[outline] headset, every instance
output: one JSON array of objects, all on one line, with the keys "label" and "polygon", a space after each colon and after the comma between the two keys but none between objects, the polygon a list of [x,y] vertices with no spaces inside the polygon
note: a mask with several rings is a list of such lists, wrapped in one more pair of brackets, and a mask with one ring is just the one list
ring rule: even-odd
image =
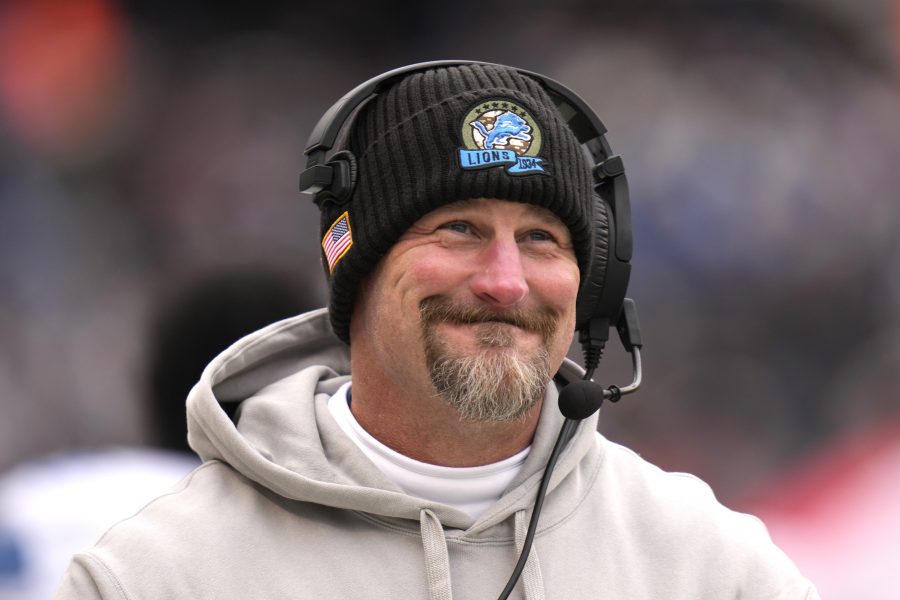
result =
[{"label": "headset", "polygon": [[[510,67],[506,67],[534,80],[548,93],[563,120],[569,127],[591,160],[594,180],[594,245],[588,273],[580,287],[576,304],[576,330],[586,354],[586,366],[590,369],[595,356],[588,356],[588,347],[603,349],[610,326],[616,325],[621,334],[623,321],[636,321],[633,305],[625,297],[630,275],[633,243],[629,193],[622,157],[613,154],[606,138],[607,130],[599,118],[577,94],[558,82],[535,72]],[[312,131],[305,149],[306,165],[300,176],[300,190],[314,195],[315,202],[321,206],[323,202],[345,203],[351,195],[356,182],[356,159],[347,149],[327,155],[333,149],[341,132],[351,127],[358,109],[400,79],[414,73],[432,69],[476,64],[489,65],[493,63],[445,60],[419,63],[388,71],[359,85],[343,96],[324,113]],[[629,353],[641,340],[627,337],[622,340]]]},{"label": "headset", "polygon": [[[557,81],[531,71],[505,66],[537,82],[550,97],[562,119],[572,131],[593,166],[593,247],[587,275],[581,283],[576,302],[576,330],[585,355],[585,380],[566,385],[560,392],[559,407],[566,419],[546,467],[537,495],[524,546],[512,575],[500,598],[508,598],[524,567],[536,530],[537,521],[552,471],[562,449],[574,433],[577,423],[597,411],[605,398],[615,402],[623,395],[637,391],[642,379],[640,352],[642,344],[635,305],[631,299],[625,297],[630,276],[633,241],[629,193],[622,157],[613,154],[606,137],[607,130],[599,118],[577,94]],[[305,149],[307,161],[299,181],[300,191],[313,194],[317,206],[327,202],[343,204],[351,197],[356,181],[356,159],[347,149],[340,149],[332,153],[341,132],[351,127],[359,108],[400,79],[414,73],[440,68],[468,65],[495,65],[486,62],[445,60],[419,63],[391,70],[362,83],[343,96],[324,113],[312,131]],[[591,381],[612,326],[616,327],[624,347],[632,355],[633,381],[622,389],[614,385],[604,388]]]}]

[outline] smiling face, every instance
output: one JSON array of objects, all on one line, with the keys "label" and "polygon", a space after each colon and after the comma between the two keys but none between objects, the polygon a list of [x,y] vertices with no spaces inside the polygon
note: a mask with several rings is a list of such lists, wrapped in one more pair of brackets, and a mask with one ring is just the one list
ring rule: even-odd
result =
[{"label": "smiling face", "polygon": [[574,327],[579,270],[567,227],[550,211],[531,205],[488,198],[451,203],[426,214],[401,237],[361,286],[350,324],[355,378],[360,364],[368,374],[412,394],[438,395],[455,408],[463,419],[479,421],[511,421],[525,414],[543,397],[544,387],[567,353]]}]

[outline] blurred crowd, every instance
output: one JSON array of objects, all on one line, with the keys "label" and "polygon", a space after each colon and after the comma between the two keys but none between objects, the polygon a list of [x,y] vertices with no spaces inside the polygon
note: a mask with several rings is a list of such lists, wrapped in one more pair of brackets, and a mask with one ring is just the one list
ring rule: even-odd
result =
[{"label": "blurred crowd", "polygon": [[[789,1],[523,2],[234,3],[119,0],[7,1],[0,8],[0,476],[50,457],[111,447],[164,446],[151,406],[165,401],[179,417],[163,429],[183,442],[183,399],[207,358],[262,322],[235,320],[246,311],[271,321],[325,303],[317,209],[296,187],[307,136],[320,114],[354,84],[395,66],[440,58],[490,60],[538,71],[575,89],[601,117],[629,175],[636,243],[631,290],[643,321],[645,385],[640,393],[603,409],[601,431],[666,469],[692,472],[707,480],[726,504],[763,515],[776,538],[820,587],[823,597],[852,598],[861,585],[840,580],[814,538],[838,518],[800,524],[798,508],[836,502],[828,495],[865,486],[862,470],[879,468],[900,482],[900,438],[900,109],[900,4],[877,0],[854,3]],[[598,377],[605,384],[628,379],[628,360],[612,347]],[[900,552],[868,539],[859,545],[896,571]],[[900,500],[898,486],[875,495]],[[4,551],[0,530],[0,581]]]}]

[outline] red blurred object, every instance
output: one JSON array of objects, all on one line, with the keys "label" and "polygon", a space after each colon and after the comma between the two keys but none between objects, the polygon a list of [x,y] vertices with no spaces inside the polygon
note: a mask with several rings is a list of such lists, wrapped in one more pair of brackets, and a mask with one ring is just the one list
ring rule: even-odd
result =
[{"label": "red blurred object", "polygon": [[900,422],[892,421],[855,432],[829,445],[799,465],[779,475],[754,499],[741,508],[761,517],[767,525],[774,540],[795,562],[804,574],[816,584],[822,597],[832,600],[858,599],[875,600],[896,598],[896,577],[900,570]]},{"label": "red blurred object", "polygon": [[16,0],[0,4],[0,110],[13,133],[38,150],[53,153],[70,151],[103,124],[119,97],[125,70],[126,29],[117,6],[109,0]]}]

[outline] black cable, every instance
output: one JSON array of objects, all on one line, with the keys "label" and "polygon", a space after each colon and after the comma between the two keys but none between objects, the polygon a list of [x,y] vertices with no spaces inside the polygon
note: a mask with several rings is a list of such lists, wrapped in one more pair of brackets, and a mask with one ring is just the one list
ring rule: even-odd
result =
[{"label": "black cable", "polygon": [[[537,494],[528,528],[520,556],[508,581],[497,600],[507,600],[519,579],[526,563],[535,537],[540,514],[552,472],[565,444],[572,436],[580,420],[566,418],[563,424],[544,471]],[[603,353],[606,337],[600,335],[597,339],[589,336],[582,340],[582,346],[585,356],[585,370],[584,381],[591,381]],[[602,321],[600,329],[605,335],[608,330],[608,323]]]},{"label": "black cable", "polygon": [[[591,319],[591,328],[581,331],[579,339],[584,353],[585,365],[585,374],[582,381],[590,382],[590,386],[597,386],[594,390],[570,388],[575,393],[566,398],[566,407],[563,408],[562,391],[560,401],[563,414],[579,415],[577,419],[566,418],[547,463],[540,484],[522,551],[508,582],[497,600],[506,600],[516,585],[527,561],[536,533],[538,520],[552,472],[564,445],[571,437],[580,420],[596,412],[605,397],[616,403],[623,394],[635,391],[640,384],[641,375],[640,362],[640,355],[637,349],[642,345],[634,302],[626,298],[623,304],[623,310],[617,328],[623,343],[635,362],[635,380],[624,390],[614,385],[605,390],[592,382],[593,375],[599,364],[608,337],[609,321],[605,319]],[[592,402],[586,395],[600,393],[599,402]]]},{"label": "black cable", "polygon": [[579,421],[570,419],[565,419],[544,471],[537,495],[521,553],[517,563],[506,586],[497,600],[506,600],[514,588],[526,564],[537,528],[537,524],[552,472],[566,442],[571,438]]}]

